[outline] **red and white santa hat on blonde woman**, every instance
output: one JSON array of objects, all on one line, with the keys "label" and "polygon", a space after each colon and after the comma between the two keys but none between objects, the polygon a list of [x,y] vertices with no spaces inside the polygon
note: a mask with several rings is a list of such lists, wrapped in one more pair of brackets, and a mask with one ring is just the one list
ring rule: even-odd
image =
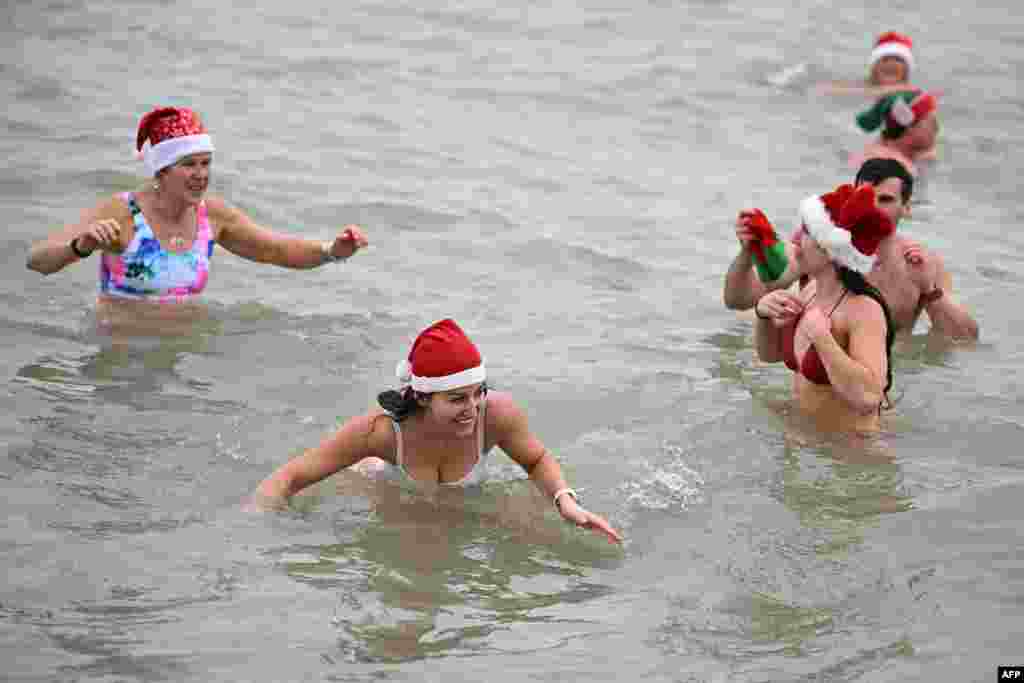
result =
[{"label": "red and white santa hat on blonde woman", "polygon": [[893,233],[895,226],[891,218],[877,207],[874,186],[867,184],[856,187],[845,183],[826,195],[809,197],[800,204],[800,218],[809,235],[829,254],[833,261],[862,274],[867,273],[874,264],[876,252],[881,241]]},{"label": "red and white santa hat on blonde woman", "polygon": [[148,175],[154,176],[161,170],[192,154],[210,152],[214,151],[212,140],[198,114],[189,108],[169,107],[161,107],[153,110],[143,116],[139,123],[136,142],[137,153],[143,161]]},{"label": "red and white santa hat on blonde woman", "polygon": [[870,64],[873,68],[880,60],[886,57],[898,57],[906,63],[908,70],[913,69],[912,41],[908,36],[895,32],[886,32],[879,36],[871,54]]},{"label": "red and white santa hat on blonde woman", "polygon": [[418,392],[429,393],[445,391],[485,381],[486,373],[484,361],[477,348],[458,325],[452,319],[445,319],[435,323],[420,333],[412,345],[407,359],[400,362],[395,371],[403,389],[409,387]]}]

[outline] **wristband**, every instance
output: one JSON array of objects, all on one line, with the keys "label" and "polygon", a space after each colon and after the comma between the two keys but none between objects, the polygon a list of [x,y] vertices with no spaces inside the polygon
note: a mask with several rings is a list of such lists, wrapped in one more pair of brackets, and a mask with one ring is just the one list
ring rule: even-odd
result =
[{"label": "wristband", "polygon": [[757,303],[755,303],[754,310],[756,317],[762,320],[766,320],[767,321],[772,319],[771,316],[767,316],[760,314],[760,313],[757,307]]},{"label": "wristband", "polygon": [[79,258],[82,259],[88,258],[91,254],[91,252],[82,252],[78,245],[78,238],[77,236],[70,241],[69,245],[74,254]]},{"label": "wristband", "polygon": [[553,501],[556,508],[561,511],[559,502],[559,498],[563,495],[569,495],[576,501],[578,501],[578,497],[576,491],[571,488],[562,488],[555,492],[553,496]]}]

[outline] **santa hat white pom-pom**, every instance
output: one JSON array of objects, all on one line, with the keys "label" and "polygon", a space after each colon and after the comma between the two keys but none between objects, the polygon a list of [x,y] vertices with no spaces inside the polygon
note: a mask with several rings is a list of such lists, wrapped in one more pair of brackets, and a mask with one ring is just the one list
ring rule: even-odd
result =
[{"label": "santa hat white pom-pom", "polygon": [[890,113],[895,121],[902,126],[907,127],[913,124],[914,120],[914,113],[911,107],[902,99],[895,99]]}]

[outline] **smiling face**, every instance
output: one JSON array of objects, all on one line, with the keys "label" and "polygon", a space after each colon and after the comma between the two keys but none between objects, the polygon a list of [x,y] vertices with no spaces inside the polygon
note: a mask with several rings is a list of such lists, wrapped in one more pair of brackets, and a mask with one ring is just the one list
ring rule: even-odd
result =
[{"label": "smiling face", "polygon": [[474,431],[479,414],[479,408],[487,393],[486,383],[477,383],[447,391],[433,393],[419,401],[426,409],[425,416],[428,422],[438,431],[461,437],[471,435]]},{"label": "smiling face", "polygon": [[873,84],[880,86],[896,85],[908,82],[909,70],[905,61],[901,58],[894,56],[886,56],[879,60],[872,68],[869,81]]},{"label": "smiling face", "polygon": [[179,198],[187,204],[199,204],[208,188],[212,163],[212,153],[205,152],[190,155],[183,158],[159,173],[158,177],[161,190],[166,192],[169,196]]}]

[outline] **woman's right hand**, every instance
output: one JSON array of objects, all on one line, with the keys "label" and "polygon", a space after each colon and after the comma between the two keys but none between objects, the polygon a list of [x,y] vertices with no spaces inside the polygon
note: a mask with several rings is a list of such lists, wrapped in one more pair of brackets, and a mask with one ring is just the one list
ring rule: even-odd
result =
[{"label": "woman's right hand", "polygon": [[121,243],[121,226],[116,220],[108,218],[96,221],[90,224],[84,233],[77,236],[77,244],[80,250],[90,253],[97,249],[107,252],[117,253],[125,249]]},{"label": "woman's right hand", "polygon": [[782,327],[796,320],[804,309],[804,304],[797,295],[787,290],[773,290],[760,298],[755,305],[755,313],[762,318],[768,318],[775,327]]}]

